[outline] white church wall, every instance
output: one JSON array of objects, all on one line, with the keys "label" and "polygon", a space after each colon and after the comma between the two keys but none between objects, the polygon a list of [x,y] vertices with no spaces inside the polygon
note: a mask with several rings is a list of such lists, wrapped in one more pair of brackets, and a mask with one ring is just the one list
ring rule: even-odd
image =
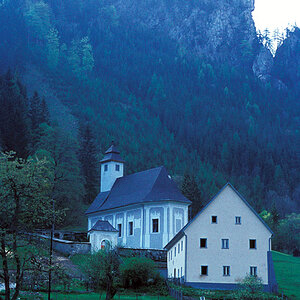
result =
[{"label": "white church wall", "polygon": [[117,178],[122,177],[124,172],[124,164],[119,162],[111,161],[100,164],[102,165],[101,166],[101,171],[100,188],[101,192],[109,191],[112,187]]},{"label": "white church wall", "polygon": [[[181,228],[187,223],[188,206],[189,205],[171,201],[165,201],[164,203],[158,202],[150,202],[143,204],[139,204],[115,209],[105,212],[100,212],[89,216],[88,221],[88,231],[92,228],[98,220],[107,220],[114,228],[118,230],[118,224],[121,224],[121,237],[117,236],[117,241],[118,245],[127,247],[152,249],[162,249],[174,236],[176,232],[176,220],[180,220]],[[153,219],[158,219],[159,232],[153,232]],[[129,222],[133,222],[133,235],[129,235]]]},{"label": "white church wall", "polygon": [[[261,277],[264,284],[268,284],[268,276],[267,253],[269,250],[269,239],[272,235],[259,219],[228,185],[215,199],[190,225],[185,231],[187,236],[187,282],[226,283],[237,283],[238,280],[250,273],[250,266],[257,268],[257,276]],[[249,239],[256,239],[256,249],[249,249]],[[223,266],[230,266],[230,272],[229,276],[223,276]],[[200,275],[201,266],[208,266],[208,275]],[[228,249],[222,249],[222,239],[228,239],[229,242]],[[200,238],[207,239],[207,244],[206,248],[200,248]],[[212,216],[217,216],[217,222],[212,224]],[[235,217],[240,217],[241,224],[236,224]]]}]

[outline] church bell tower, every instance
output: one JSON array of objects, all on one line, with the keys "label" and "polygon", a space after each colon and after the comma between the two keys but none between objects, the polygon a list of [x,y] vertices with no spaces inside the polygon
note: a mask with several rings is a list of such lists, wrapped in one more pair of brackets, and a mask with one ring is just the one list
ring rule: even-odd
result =
[{"label": "church bell tower", "polygon": [[120,153],[116,147],[112,141],[112,143],[110,147],[105,153],[104,158],[100,161],[101,165],[100,191],[103,192],[110,191],[113,185],[117,178],[122,177],[124,173],[124,163],[125,161],[121,158]]}]

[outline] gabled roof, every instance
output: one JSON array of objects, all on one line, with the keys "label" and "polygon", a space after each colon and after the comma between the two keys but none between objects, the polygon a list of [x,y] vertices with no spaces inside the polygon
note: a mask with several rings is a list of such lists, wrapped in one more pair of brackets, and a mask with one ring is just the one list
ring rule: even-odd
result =
[{"label": "gabled roof", "polygon": [[87,214],[135,204],[140,204],[148,202],[166,201],[171,200],[190,204],[191,203],[179,190],[173,180],[169,178],[168,174],[165,168],[162,166],[159,167],[136,173],[126,176],[118,178],[115,182],[111,190],[112,191],[101,193],[99,194],[86,212]]},{"label": "gabled roof", "polygon": [[117,230],[107,221],[102,220],[98,220],[96,223],[89,231],[105,231],[114,232],[118,232],[118,230]]},{"label": "gabled roof", "polygon": [[186,229],[199,215],[203,213],[203,212],[223,191],[228,185],[240,198],[250,209],[257,217],[270,232],[272,235],[273,233],[273,232],[270,228],[263,220],[259,215],[251,206],[241,194],[234,188],[232,184],[228,182],[228,183],[224,185],[220,191],[206,204],[203,209],[198,212],[195,217],[186,224],[173,238],[164,248],[169,249],[183,236]]},{"label": "gabled roof", "polygon": [[122,162],[123,164],[125,161],[121,158],[120,153],[116,146],[112,143],[112,144],[109,149],[106,150],[104,158],[100,161],[102,163],[110,161]]}]

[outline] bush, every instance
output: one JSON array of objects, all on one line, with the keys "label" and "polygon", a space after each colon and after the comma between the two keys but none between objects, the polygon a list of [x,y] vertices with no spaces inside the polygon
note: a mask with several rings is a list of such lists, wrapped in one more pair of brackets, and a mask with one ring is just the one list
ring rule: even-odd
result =
[{"label": "bush", "polygon": [[270,299],[279,299],[278,297],[270,294],[266,293],[263,292],[263,288],[262,279],[259,277],[248,275],[240,282],[240,288],[232,293],[232,299],[254,300]]},{"label": "bush", "polygon": [[155,284],[159,277],[158,273],[155,269],[155,263],[151,259],[143,257],[131,257],[129,258],[125,258],[123,262],[120,267],[120,271],[123,284],[124,288],[132,288],[136,289],[142,286],[147,286],[150,284]]}]

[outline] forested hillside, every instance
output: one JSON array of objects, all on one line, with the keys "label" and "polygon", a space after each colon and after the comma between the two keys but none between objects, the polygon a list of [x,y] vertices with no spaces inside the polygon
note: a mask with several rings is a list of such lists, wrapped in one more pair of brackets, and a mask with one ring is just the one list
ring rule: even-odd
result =
[{"label": "forested hillside", "polygon": [[[86,205],[92,201],[99,188],[99,159],[113,139],[116,143],[126,161],[127,174],[164,164],[180,185],[185,177],[184,190],[194,201],[194,213],[229,180],[250,202],[258,211],[274,209],[282,216],[300,209],[299,124],[300,107],[299,68],[300,45],[299,28],[289,34],[287,39],[279,49],[267,73],[259,78],[253,72],[253,64],[259,69],[260,54],[264,49],[262,45],[269,37],[265,36],[256,37],[251,19],[237,19],[240,10],[244,12],[247,1],[235,1],[233,6],[237,11],[232,27],[227,24],[222,30],[222,36],[228,32],[228,45],[213,43],[214,48],[198,51],[210,42],[208,30],[200,21],[194,26],[191,19],[186,27],[179,28],[181,19],[176,13],[176,4],[168,6],[168,0],[154,1],[124,0],[123,6],[120,1],[82,0],[61,1],[57,0],[34,1],[6,0],[0,3],[0,72],[3,76],[0,93],[2,103],[16,107],[15,114],[22,115],[27,126],[12,124],[30,132],[25,146],[13,144],[7,140],[19,141],[19,130],[6,131],[4,126],[11,128],[6,114],[1,112],[1,150],[14,150],[23,157],[44,151],[53,159],[57,158],[69,184],[57,185],[57,199],[62,206],[70,208],[69,216],[81,215]],[[35,126],[30,119],[30,114],[17,103],[28,100],[30,104],[37,95],[32,95],[36,89],[49,106],[50,120],[40,120]],[[185,13],[200,14],[193,17],[198,20],[203,13],[217,15],[218,10],[206,1],[191,1]],[[171,33],[177,32],[184,36],[186,28],[192,28],[197,38],[182,38]],[[140,15],[139,5],[143,6],[143,15],[149,7],[150,17],[144,22],[138,22]],[[6,88],[13,84],[18,86],[18,95],[11,97]],[[165,9],[169,11],[168,18],[178,16],[170,22],[162,22]],[[160,3],[164,5],[156,19],[153,6],[160,7]],[[75,226],[77,218],[70,218],[64,222]],[[29,93],[28,97],[22,84],[18,80],[25,82]],[[35,138],[36,125],[41,133]],[[229,4],[224,0],[224,9]]]}]

